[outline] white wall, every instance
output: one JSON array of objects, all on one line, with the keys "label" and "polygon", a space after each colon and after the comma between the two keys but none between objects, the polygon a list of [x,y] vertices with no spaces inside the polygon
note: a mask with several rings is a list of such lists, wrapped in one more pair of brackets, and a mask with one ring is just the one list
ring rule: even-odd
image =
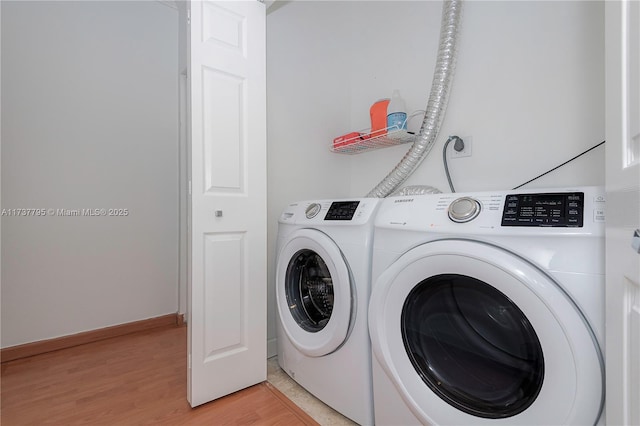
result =
[{"label": "white wall", "polygon": [[[352,156],[329,153],[333,137],[369,126],[369,106],[378,99],[391,96],[393,89],[399,89],[409,112],[426,108],[436,58],[442,3],[431,1],[346,1],[342,2],[292,1],[272,10],[267,17],[268,104],[270,264],[269,337],[275,340],[274,251],[278,216],[288,202],[304,199],[365,196],[401,159],[409,148],[408,144]],[[472,136],[472,156],[450,161],[451,174],[458,191],[508,189],[525,182],[604,140],[604,15],[602,2],[502,2],[465,1],[457,67],[447,113],[438,141],[428,157],[406,184],[429,184],[449,193],[442,163],[442,146],[448,135]],[[565,167],[533,183],[527,187],[604,184],[604,150],[602,146]],[[410,122],[410,130],[419,130],[422,116]]]},{"label": "white wall", "polygon": [[157,2],[18,2],[2,1],[2,208],[72,209],[125,208],[130,212],[127,217],[2,217],[2,348],[176,312],[178,307],[177,264],[178,231],[177,108],[178,61],[177,10]]},{"label": "white wall", "polygon": [[[512,188],[546,171],[604,140],[604,37],[603,4],[599,2],[496,2],[468,1],[464,6],[458,61],[448,109],[438,140],[430,155],[406,184],[429,184],[449,193],[442,163],[442,147],[448,135],[472,136],[472,156],[450,161],[452,178],[458,192]],[[351,113],[354,127],[367,125],[369,104],[377,97],[389,97],[393,88],[398,88],[406,99],[409,112],[426,108],[435,63],[441,6],[441,2],[368,2],[366,8],[351,2],[352,15],[357,20],[351,28],[363,28],[366,20],[375,30],[355,31],[353,50],[358,67],[351,67]],[[409,146],[403,146],[354,156],[351,167],[351,194],[365,194],[399,162]],[[527,187],[604,184],[604,147],[600,147],[568,166],[533,183]],[[375,51],[392,52],[387,63],[375,57]],[[403,22],[387,32],[378,30],[387,22]],[[410,124],[418,131],[421,117]]]}]

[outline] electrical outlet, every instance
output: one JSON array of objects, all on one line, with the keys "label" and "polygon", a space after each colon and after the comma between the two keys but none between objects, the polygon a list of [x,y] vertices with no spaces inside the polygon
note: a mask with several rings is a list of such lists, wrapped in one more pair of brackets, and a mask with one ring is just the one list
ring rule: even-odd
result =
[{"label": "electrical outlet", "polygon": [[448,148],[449,152],[449,158],[453,159],[457,158],[468,157],[472,155],[472,136],[460,136],[464,143],[464,147],[462,151],[456,151],[454,148],[454,142],[450,143]]}]

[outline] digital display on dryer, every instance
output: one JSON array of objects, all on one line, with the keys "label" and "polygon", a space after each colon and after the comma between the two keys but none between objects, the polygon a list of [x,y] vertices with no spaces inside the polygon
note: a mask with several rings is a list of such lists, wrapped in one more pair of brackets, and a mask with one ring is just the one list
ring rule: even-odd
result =
[{"label": "digital display on dryer", "polygon": [[557,227],[583,227],[584,193],[577,192],[575,193],[520,194],[511,194],[506,196],[502,219],[502,226],[534,226]]}]

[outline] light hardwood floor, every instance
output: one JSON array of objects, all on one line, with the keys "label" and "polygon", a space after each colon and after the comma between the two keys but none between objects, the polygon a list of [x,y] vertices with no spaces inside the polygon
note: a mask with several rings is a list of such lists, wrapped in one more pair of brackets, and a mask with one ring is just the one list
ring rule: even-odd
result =
[{"label": "light hardwood floor", "polygon": [[271,385],[265,382],[191,410],[186,398],[186,326],[158,329],[105,340],[2,364],[0,388],[0,422],[3,426],[52,424],[57,425],[183,425],[319,425]]}]

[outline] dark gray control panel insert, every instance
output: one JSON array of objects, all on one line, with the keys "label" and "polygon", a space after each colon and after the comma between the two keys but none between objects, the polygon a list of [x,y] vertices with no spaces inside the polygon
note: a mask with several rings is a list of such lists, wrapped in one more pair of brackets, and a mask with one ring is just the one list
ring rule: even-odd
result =
[{"label": "dark gray control panel insert", "polygon": [[571,192],[569,193],[512,194],[506,196],[502,219],[501,226],[534,226],[557,227],[582,227],[584,216],[584,192]]},{"label": "dark gray control panel insert", "polygon": [[337,201],[332,203],[325,216],[324,220],[352,220],[353,216],[359,205],[359,201]]}]

